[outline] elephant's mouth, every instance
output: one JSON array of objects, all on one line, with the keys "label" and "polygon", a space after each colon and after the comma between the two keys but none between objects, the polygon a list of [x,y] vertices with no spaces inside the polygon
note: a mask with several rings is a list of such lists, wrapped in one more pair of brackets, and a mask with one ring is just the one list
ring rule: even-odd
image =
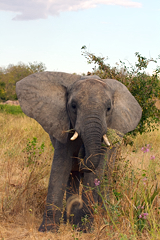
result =
[{"label": "elephant's mouth", "polygon": [[[110,145],[110,143],[106,135],[107,134],[103,134],[102,136],[100,133],[99,137],[97,135],[96,138],[92,138],[92,134],[91,136],[87,138],[87,143],[85,137],[84,142],[82,139],[83,144],[80,149],[78,155],[78,162],[74,163],[74,170],[75,168],[75,164],[77,168],[77,171],[84,172],[92,172],[98,167],[101,157],[104,153],[104,148],[102,144],[105,144],[108,148]],[[75,141],[78,137],[82,138],[81,134],[80,136],[76,130],[75,132],[71,138],[70,139],[71,141]],[[101,135],[101,138],[100,136]]]},{"label": "elephant's mouth", "polygon": [[[109,146],[110,146],[110,143],[105,133],[103,136],[103,140],[106,145]],[[73,141],[76,140],[78,137],[78,133],[75,131],[74,135],[69,139]]]}]

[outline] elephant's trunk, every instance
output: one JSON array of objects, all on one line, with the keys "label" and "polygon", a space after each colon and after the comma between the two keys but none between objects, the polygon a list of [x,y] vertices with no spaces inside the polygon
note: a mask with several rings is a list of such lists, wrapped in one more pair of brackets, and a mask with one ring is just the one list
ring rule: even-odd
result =
[{"label": "elephant's trunk", "polygon": [[85,150],[85,157],[84,162],[83,171],[91,171],[96,169],[97,168],[100,161],[101,153],[101,149],[102,131],[102,125],[100,119],[99,121],[99,117],[94,117],[94,121],[92,117],[92,122],[90,121],[86,121],[84,125],[85,126],[83,131],[81,134],[82,139],[84,144]]}]

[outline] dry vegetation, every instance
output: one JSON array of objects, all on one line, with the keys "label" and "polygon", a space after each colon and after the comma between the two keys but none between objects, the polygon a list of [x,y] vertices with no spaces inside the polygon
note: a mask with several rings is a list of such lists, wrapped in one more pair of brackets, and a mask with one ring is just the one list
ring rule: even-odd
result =
[{"label": "dry vegetation", "polygon": [[[95,218],[93,230],[89,233],[84,233],[78,232],[70,225],[61,225],[58,233],[39,233],[37,230],[41,222],[46,195],[49,175],[54,150],[50,143],[50,139],[37,122],[23,115],[13,115],[0,113],[0,208],[0,239],[5,239],[9,240],[14,239],[69,239],[75,240],[90,239],[119,239],[123,240],[136,239],[160,239],[159,222],[159,209],[160,205],[159,196],[159,183],[156,190],[156,185],[160,180],[160,170],[159,165],[160,153],[159,149],[160,141],[159,131],[157,131],[137,136],[132,147],[130,146],[124,146],[121,151],[121,155],[120,159],[117,163],[110,183],[111,201],[107,203],[107,209],[103,210],[100,206],[94,206]],[[147,219],[144,219],[141,224],[139,215],[144,213],[144,211],[148,213]],[[140,148],[145,147],[149,151],[144,153]],[[145,206],[145,210],[138,210],[139,204],[141,207]]]}]

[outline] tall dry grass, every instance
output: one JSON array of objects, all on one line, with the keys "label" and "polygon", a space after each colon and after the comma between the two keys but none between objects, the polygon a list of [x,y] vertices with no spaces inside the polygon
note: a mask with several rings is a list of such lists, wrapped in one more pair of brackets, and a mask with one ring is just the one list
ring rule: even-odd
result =
[{"label": "tall dry grass", "polygon": [[[0,113],[0,210],[0,239],[76,239],[119,239],[123,240],[128,239],[160,239],[159,222],[159,211],[160,205],[158,192],[160,177],[159,178],[160,169],[159,165],[160,153],[159,149],[160,139],[159,130],[157,131],[137,136],[134,142],[133,146],[123,146],[121,150],[121,154],[113,172],[110,182],[104,178],[104,180],[98,188],[99,194],[104,193],[108,189],[105,185],[109,186],[110,196],[109,200],[103,199],[104,207],[100,206],[94,205],[94,223],[92,231],[86,234],[76,231],[73,226],[60,224],[59,233],[39,233],[37,230],[41,222],[46,196],[51,163],[54,151],[48,136],[37,122],[23,115],[16,116],[8,114]],[[144,225],[140,223],[139,215],[145,211],[137,209],[140,204],[143,204],[148,215],[146,220],[143,220]],[[149,151],[144,153],[141,149],[148,145]],[[157,192],[152,202],[149,200],[156,190],[157,185]]]}]

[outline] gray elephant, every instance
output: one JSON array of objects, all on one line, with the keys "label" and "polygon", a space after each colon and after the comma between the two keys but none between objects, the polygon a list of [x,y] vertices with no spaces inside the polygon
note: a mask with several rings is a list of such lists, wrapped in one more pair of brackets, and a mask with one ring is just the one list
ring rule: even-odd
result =
[{"label": "gray elephant", "polygon": [[[98,76],[83,77],[79,75],[74,75],[66,73],[56,72],[44,72],[33,74],[23,79],[16,84],[16,91],[20,105],[24,113],[38,122],[50,136],[53,145],[55,150],[49,182],[47,199],[42,223],[38,231],[54,230],[60,221],[63,204],[64,191],[66,190],[66,200],[74,194],[79,194],[79,186],[81,178],[83,178],[83,185],[92,187],[94,189],[94,181],[97,177],[102,176],[104,165],[104,152],[102,146],[103,141],[108,145],[110,144],[106,136],[107,128],[115,129],[124,134],[135,129],[139,122],[142,112],[141,108],[138,103],[125,86],[116,80],[110,79],[101,80]],[[81,218],[86,215],[91,216],[90,211],[87,206],[87,199],[85,195],[85,187],[82,193],[82,198],[84,203],[82,209],[77,208],[74,212],[73,223],[81,225]],[[98,195],[93,189],[93,195],[94,201],[98,201]],[[66,212],[63,217],[66,221]]]}]

